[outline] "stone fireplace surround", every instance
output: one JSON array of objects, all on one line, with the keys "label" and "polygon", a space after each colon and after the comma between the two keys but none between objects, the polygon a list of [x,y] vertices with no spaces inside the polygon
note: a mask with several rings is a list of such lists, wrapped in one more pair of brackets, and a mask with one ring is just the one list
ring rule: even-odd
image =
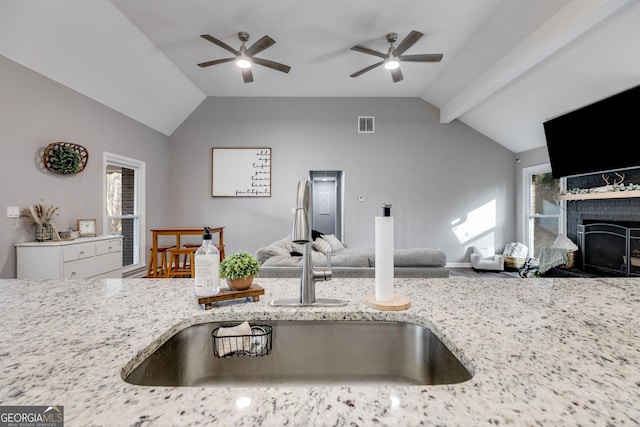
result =
[{"label": "stone fireplace surround", "polygon": [[[640,222],[640,198],[634,197],[630,198],[606,199],[571,200],[566,202],[566,213],[567,235],[574,243],[579,244],[578,226],[596,222],[603,223],[609,223],[631,227],[637,226]],[[567,188],[592,188],[606,185],[601,173],[567,178]],[[632,183],[636,184],[640,183],[640,168],[616,171],[621,174],[625,173],[624,184]],[[581,250],[575,258],[575,267],[581,270],[583,262]],[[618,179],[614,172],[605,173],[611,183]],[[597,272],[601,275],[609,275],[605,272]]]}]

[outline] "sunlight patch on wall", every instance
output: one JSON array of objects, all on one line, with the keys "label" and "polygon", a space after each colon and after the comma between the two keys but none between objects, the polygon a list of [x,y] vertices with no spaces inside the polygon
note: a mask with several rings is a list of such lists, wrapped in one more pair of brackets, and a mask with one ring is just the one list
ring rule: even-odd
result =
[{"label": "sunlight patch on wall", "polygon": [[[452,230],[460,243],[465,244],[477,240],[478,237],[494,229],[496,225],[496,201],[495,199],[469,212],[464,219],[458,218],[452,221]],[[493,239],[491,239],[491,244],[493,244]]]}]

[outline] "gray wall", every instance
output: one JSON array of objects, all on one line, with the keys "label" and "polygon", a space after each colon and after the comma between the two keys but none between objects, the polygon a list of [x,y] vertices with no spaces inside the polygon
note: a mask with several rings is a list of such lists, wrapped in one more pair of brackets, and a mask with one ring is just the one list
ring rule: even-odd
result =
[{"label": "gray wall", "polygon": [[[76,218],[96,218],[102,230],[102,212],[103,152],[110,152],[146,162],[147,229],[170,223],[167,206],[172,202],[167,197],[169,158],[169,138],[94,101],[0,56],[0,144],[2,151],[0,158],[0,278],[14,278],[16,274],[15,243],[34,240],[34,234],[24,231],[19,220],[6,217],[6,206],[26,207],[39,202],[59,206],[59,214],[53,221],[61,231],[76,225]],[[74,176],[55,175],[38,167],[36,160],[38,152],[52,142],[67,141],[83,145],[89,152],[88,165],[84,171]]]},{"label": "gray wall", "polygon": [[[374,218],[381,213],[380,203],[391,202],[395,225],[395,244],[396,248],[435,247],[445,250],[448,263],[468,263],[468,247],[480,239],[489,240],[499,248],[515,238],[515,180],[514,153],[459,122],[439,124],[439,109],[417,98],[210,98],[204,101],[171,137],[171,218],[178,224],[209,224],[225,226],[226,254],[241,250],[254,251],[290,233],[297,181],[313,170],[345,170],[345,243],[352,247],[374,247]],[[215,147],[250,147],[267,146],[272,148],[272,196],[268,198],[211,198],[211,148]],[[454,225],[472,221],[468,215],[481,206],[495,201],[494,227],[478,231],[469,238],[458,238],[453,230]],[[375,134],[358,134],[356,125],[358,115],[375,115]],[[365,195],[365,203],[357,203],[358,195]]]},{"label": "gray wall", "polygon": [[[33,241],[33,234],[22,230],[19,220],[6,218],[6,207],[42,202],[61,206],[54,223],[62,230],[74,225],[78,217],[96,217],[102,226],[102,155],[106,151],[146,162],[147,228],[176,225],[225,225],[226,253],[244,250],[251,252],[289,234],[297,181],[311,170],[345,170],[345,242],[350,246],[374,247],[374,218],[381,213],[381,202],[393,202],[397,247],[437,247],[445,250],[449,264],[468,263],[468,247],[479,239],[490,239],[498,247],[515,238],[515,181],[514,154],[461,123],[439,124],[438,109],[416,98],[208,98],[169,138],[8,59],[0,56],[0,143],[2,147],[0,191],[0,278],[15,278],[15,242]],[[272,198],[211,198],[211,150],[212,146],[272,146]],[[71,141],[85,146],[89,152],[89,164],[83,173],[65,178],[41,170],[36,163],[37,153],[52,141]],[[495,200],[495,226],[469,239],[459,239],[453,231],[453,222],[464,223],[473,210]],[[376,116],[375,134],[357,134],[355,122],[358,115]],[[365,196],[364,204],[357,201],[359,195]]]}]

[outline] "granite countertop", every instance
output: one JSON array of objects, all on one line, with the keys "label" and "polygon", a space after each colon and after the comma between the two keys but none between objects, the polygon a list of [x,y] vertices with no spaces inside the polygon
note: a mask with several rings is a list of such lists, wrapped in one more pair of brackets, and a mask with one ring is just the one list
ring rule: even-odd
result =
[{"label": "granite countertop", "polygon": [[[0,405],[64,405],[66,425],[131,426],[233,425],[237,426],[326,425],[556,425],[639,425],[640,417],[640,280],[631,278],[563,279],[454,279],[395,279],[395,292],[411,299],[411,308],[403,311],[377,311],[364,303],[364,295],[374,293],[374,279],[338,279],[317,285],[317,298],[345,298],[349,305],[339,308],[278,308],[268,305],[272,299],[298,296],[298,279],[256,279],[267,293],[256,302],[230,304],[207,311],[194,303],[191,279],[118,279],[70,281],[0,280],[0,316],[2,320],[0,360]],[[460,384],[429,386],[275,387],[142,387],[123,382],[122,375],[132,368],[134,357],[143,357],[150,346],[159,346],[164,338],[189,325],[208,321],[269,319],[398,320],[428,325],[473,372],[473,378]],[[248,406],[235,405],[240,396],[250,398]]]}]

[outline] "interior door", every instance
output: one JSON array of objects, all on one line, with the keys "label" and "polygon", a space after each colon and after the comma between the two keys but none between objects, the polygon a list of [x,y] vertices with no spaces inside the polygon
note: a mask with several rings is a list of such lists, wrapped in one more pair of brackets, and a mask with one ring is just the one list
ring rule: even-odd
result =
[{"label": "interior door", "polygon": [[342,197],[343,175],[342,171],[310,171],[310,180],[312,184],[312,228],[325,234],[334,234],[339,240],[343,241],[343,232],[342,228],[343,220]]}]

